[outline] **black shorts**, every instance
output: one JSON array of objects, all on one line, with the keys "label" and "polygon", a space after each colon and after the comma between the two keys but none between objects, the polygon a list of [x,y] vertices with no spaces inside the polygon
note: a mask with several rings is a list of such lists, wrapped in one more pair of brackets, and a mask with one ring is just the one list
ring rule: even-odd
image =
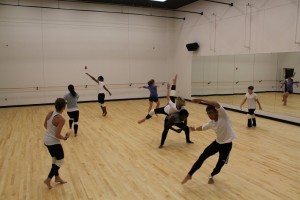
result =
[{"label": "black shorts", "polygon": [[104,103],[105,95],[104,93],[99,93],[98,96],[98,101],[101,105],[102,104]]},{"label": "black shorts", "polygon": [[253,115],[254,115],[255,109],[248,109],[248,114]]},{"label": "black shorts", "polygon": [[293,94],[293,91],[286,91],[290,94]]},{"label": "black shorts", "polygon": [[50,152],[51,157],[55,157],[58,160],[60,160],[64,158],[64,152],[61,144],[57,144],[53,145],[44,145],[48,148],[49,154]]},{"label": "black shorts", "polygon": [[79,118],[79,110],[76,111],[68,112],[67,113],[70,119],[74,119],[74,122],[78,122]]},{"label": "black shorts", "polygon": [[158,97],[149,97],[149,101],[152,102],[158,102]]}]

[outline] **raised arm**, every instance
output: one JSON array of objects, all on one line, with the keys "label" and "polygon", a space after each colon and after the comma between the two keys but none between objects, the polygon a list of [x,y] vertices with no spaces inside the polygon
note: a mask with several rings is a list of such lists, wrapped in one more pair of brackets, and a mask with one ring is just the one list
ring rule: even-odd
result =
[{"label": "raised arm", "polygon": [[99,84],[99,81],[92,76],[88,73],[86,73],[89,77],[97,83]]},{"label": "raised arm", "polygon": [[202,103],[200,102],[205,103],[213,106],[217,109],[219,109],[221,107],[219,103],[215,101],[213,101],[197,98],[199,99],[193,99],[192,102],[198,103]]},{"label": "raised arm", "polygon": [[167,83],[167,94],[166,99],[167,97],[167,102],[171,101],[170,100],[170,85],[171,84]]}]

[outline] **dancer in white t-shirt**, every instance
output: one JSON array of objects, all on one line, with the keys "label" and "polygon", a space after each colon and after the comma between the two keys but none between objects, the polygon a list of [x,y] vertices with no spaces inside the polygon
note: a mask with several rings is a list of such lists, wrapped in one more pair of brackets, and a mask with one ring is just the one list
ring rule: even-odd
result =
[{"label": "dancer in white t-shirt", "polygon": [[100,104],[102,111],[103,111],[102,116],[106,116],[107,115],[107,111],[106,106],[104,102],[105,98],[105,92],[104,94],[105,90],[104,92],[105,89],[109,94],[111,97],[111,92],[107,89],[105,85],[103,76],[99,76],[97,81],[97,79],[96,79],[88,73],[86,73],[89,77],[97,83],[99,87],[98,88],[98,101]]},{"label": "dancer in white t-shirt", "polygon": [[248,107],[248,111],[247,115],[248,119],[248,127],[256,126],[256,122],[255,113],[254,113],[256,109],[256,103],[258,103],[260,111],[262,108],[257,96],[253,91],[254,89],[253,85],[248,87],[248,91],[245,95],[245,97],[240,106],[241,111],[242,109],[243,104],[246,102],[247,99]]},{"label": "dancer in white t-shirt", "polygon": [[219,173],[224,165],[228,163],[229,154],[232,148],[232,141],[237,137],[234,131],[230,120],[225,110],[218,102],[201,99],[195,99],[191,102],[195,102],[199,103],[202,102],[208,104],[206,111],[211,121],[203,125],[196,128],[194,127],[190,127],[190,131],[202,131],[210,129],[214,130],[218,137],[208,146],[206,148],[200,156],[199,158],[194,164],[186,176],[181,183],[183,184],[192,179],[193,174],[200,168],[206,159],[215,154],[219,152],[219,158],[217,163],[215,167],[211,173],[209,177],[208,183],[213,185],[214,181],[213,177]]}]

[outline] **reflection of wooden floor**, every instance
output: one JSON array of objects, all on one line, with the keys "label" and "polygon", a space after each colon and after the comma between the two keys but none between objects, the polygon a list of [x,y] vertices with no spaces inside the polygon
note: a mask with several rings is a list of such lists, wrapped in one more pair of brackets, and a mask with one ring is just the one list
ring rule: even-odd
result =
[{"label": "reflection of wooden floor", "polygon": [[[215,135],[212,131],[200,132],[193,132],[190,137],[195,143],[191,145],[186,144],[184,134],[170,132],[166,141],[164,149],[158,149],[163,123],[164,116],[155,117],[139,126],[135,121],[145,116],[148,104],[148,100],[137,100],[133,101],[107,102],[109,115],[105,118],[101,117],[98,103],[92,103],[80,104],[79,136],[62,142],[65,153],[65,162],[60,171],[61,176],[69,182],[63,185],[56,185],[50,192],[43,183],[49,171],[51,164],[51,159],[43,143],[44,128],[43,121],[47,112],[53,109],[49,106],[9,108],[1,109],[0,122],[0,199],[29,199],[33,200],[48,199],[138,199],[237,199],[241,200],[256,199],[300,199],[299,173],[300,159],[300,136],[298,127],[260,118],[257,119],[258,128],[246,129],[246,115],[234,112],[228,112],[233,122],[238,138],[234,143],[229,162],[215,178],[215,185],[207,185],[207,178],[216,163],[217,155],[208,159],[194,176],[192,180],[184,185],[179,184],[205,147],[215,139]],[[204,111],[205,105],[186,103],[190,112],[189,125],[199,125],[209,120]],[[63,129],[67,132],[67,123]],[[66,112],[63,116],[67,119]],[[167,101],[163,100],[162,105]]]},{"label": "reflection of wooden floor", "polygon": [[[279,114],[292,116],[296,117],[300,117],[300,95],[294,94],[293,94],[288,97],[287,106],[283,106],[282,99],[282,93],[257,93],[260,102],[264,111],[271,112]],[[230,95],[226,96],[214,96],[202,97],[204,98],[216,100],[223,103],[235,105],[240,105],[244,97],[244,95]],[[245,109],[247,106],[247,101],[244,105]],[[257,108],[258,110],[258,106],[257,104]]]}]

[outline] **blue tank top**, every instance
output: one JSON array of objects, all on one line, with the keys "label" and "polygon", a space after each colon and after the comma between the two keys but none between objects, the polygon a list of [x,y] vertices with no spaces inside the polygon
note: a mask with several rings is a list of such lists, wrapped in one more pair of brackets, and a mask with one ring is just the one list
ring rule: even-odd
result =
[{"label": "blue tank top", "polygon": [[150,92],[150,97],[157,98],[158,97],[157,90],[157,86],[155,85],[151,85],[149,86],[144,86],[144,88],[148,89]]}]

